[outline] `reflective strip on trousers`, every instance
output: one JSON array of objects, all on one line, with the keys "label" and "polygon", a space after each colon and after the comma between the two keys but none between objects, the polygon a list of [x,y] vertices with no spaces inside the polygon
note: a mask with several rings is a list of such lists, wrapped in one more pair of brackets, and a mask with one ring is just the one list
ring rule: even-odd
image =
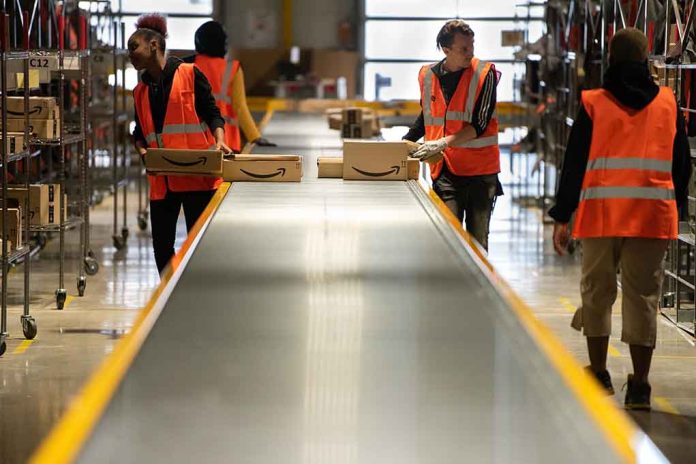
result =
[{"label": "reflective strip on trousers", "polygon": [[639,158],[626,158],[604,157],[594,159],[589,161],[587,167],[587,171],[597,170],[618,169],[627,169],[646,170],[667,173],[671,173],[672,169],[672,160],[663,160]]},{"label": "reflective strip on trousers", "polygon": [[493,135],[495,136],[483,137],[477,138],[461,144],[454,145],[455,147],[460,148],[482,148],[490,146],[494,146],[498,144],[498,135]]},{"label": "reflective strip on trousers", "polygon": [[670,189],[651,187],[591,187],[583,190],[581,194],[580,200],[605,199],[637,199],[660,200],[675,200],[675,195],[674,190]]}]

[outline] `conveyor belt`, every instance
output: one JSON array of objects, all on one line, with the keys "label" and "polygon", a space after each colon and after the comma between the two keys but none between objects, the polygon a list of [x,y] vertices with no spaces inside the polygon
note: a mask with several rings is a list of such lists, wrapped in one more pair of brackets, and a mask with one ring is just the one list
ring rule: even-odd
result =
[{"label": "conveyor belt", "polygon": [[541,330],[532,337],[528,318],[452,226],[416,182],[347,182],[331,179],[316,180],[313,156],[338,149],[337,136],[327,132],[321,119],[278,114],[264,132],[270,138],[306,156],[306,180],[300,184],[234,183],[218,208],[168,298],[157,321],[79,455],[78,462],[141,463],[299,463],[622,462],[656,452],[651,442],[587,382],[577,365]]}]

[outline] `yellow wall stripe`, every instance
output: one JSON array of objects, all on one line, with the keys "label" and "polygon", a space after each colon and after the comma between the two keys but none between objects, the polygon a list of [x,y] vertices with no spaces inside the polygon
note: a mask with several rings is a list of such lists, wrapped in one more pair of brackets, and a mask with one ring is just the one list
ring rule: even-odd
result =
[{"label": "yellow wall stripe", "polygon": [[155,290],[148,303],[139,313],[130,332],[118,342],[114,350],[101,364],[55,426],[30,459],[32,464],[59,464],[72,462],[83,447],[103,413],[160,314],[166,300],[176,283],[202,234],[230,187],[230,183],[223,183],[218,190],[181,247],[166,269],[159,285]]},{"label": "yellow wall stripe", "polygon": [[472,256],[502,297],[506,300],[530,335],[543,352],[580,403],[621,459],[626,462],[636,462],[636,457],[633,442],[638,430],[626,415],[615,406],[610,398],[605,395],[558,339],[551,331],[534,316],[533,312],[498,273],[487,259],[474,239],[463,229],[462,225],[431,188],[419,183],[440,212],[468,244],[474,244]]}]

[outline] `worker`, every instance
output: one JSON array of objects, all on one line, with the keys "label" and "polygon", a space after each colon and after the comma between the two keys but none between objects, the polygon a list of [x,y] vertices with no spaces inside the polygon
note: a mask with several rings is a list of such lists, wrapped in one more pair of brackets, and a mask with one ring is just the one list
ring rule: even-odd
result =
[{"label": "worker", "polygon": [[500,157],[498,143],[498,122],[494,115],[498,74],[493,64],[482,61],[474,57],[474,32],[463,20],[450,20],[443,26],[437,36],[437,47],[444,52],[445,58],[438,63],[422,67],[419,76],[422,111],[404,138],[416,143],[424,135],[425,142],[411,155],[424,161],[444,151],[444,159],[431,165],[431,175],[435,192],[460,221],[465,220],[467,230],[487,251],[490,220],[496,197],[503,192],[497,177],[500,170]]},{"label": "worker", "polygon": [[634,371],[628,377],[624,406],[628,409],[649,410],[651,389],[648,377],[655,343],[659,293],[663,277],[662,267],[669,241],[678,237],[678,207],[686,206],[689,178],[691,174],[690,153],[682,115],[671,89],[657,86],[651,78],[647,64],[648,44],[646,36],[636,28],[621,29],[610,42],[608,67],[602,88],[582,92],[580,108],[569,136],[555,206],[548,212],[555,221],[553,236],[554,248],[559,255],[565,254],[568,241],[568,224],[573,213],[577,209],[572,236],[580,239],[582,248],[581,304],[570,325],[586,335],[590,362],[588,369],[611,395],[614,391],[606,363],[611,324],[611,309],[617,295],[617,272],[620,268],[622,295],[622,341],[629,346]]},{"label": "worker", "polygon": [[241,150],[241,141],[240,126],[246,139],[259,146],[277,146],[263,137],[262,137],[252,117],[247,105],[243,72],[239,62],[227,56],[228,49],[227,35],[222,25],[215,21],[208,21],[201,25],[195,32],[195,47],[197,54],[183,59],[187,62],[193,62],[205,75],[211,84],[218,107],[225,121],[225,129],[226,143],[238,154]]},{"label": "worker", "polygon": [[[135,119],[134,141],[136,149],[142,157],[147,157],[147,148],[198,149],[216,149],[228,153],[232,150],[225,144],[224,122],[216,105],[209,82],[201,71],[177,58],[165,58],[167,30],[165,18],[156,14],[142,15],[136,22],[136,30],[128,40],[128,50],[130,61],[136,70],[143,71],[142,79],[134,89]],[[151,224],[155,259],[160,276],[173,256],[177,221],[180,211],[183,206],[187,229],[191,229],[211,199],[222,179],[218,177],[149,175]]]}]

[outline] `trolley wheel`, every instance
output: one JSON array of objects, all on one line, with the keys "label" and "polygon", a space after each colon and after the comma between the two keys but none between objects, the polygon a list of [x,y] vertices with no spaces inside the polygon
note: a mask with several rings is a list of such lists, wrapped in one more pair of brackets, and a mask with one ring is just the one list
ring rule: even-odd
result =
[{"label": "trolley wheel", "polygon": [[112,236],[113,240],[113,243],[114,247],[118,250],[120,250],[125,247],[126,241],[121,235],[114,235]]},{"label": "trolley wheel", "polygon": [[125,241],[128,239],[129,235],[129,230],[127,227],[123,227],[121,231],[121,235]]},{"label": "trolley wheel", "polygon": [[87,252],[87,256],[93,259],[96,259],[94,253],[90,248]]},{"label": "trolley wheel", "polygon": [[29,340],[33,340],[37,334],[37,325],[35,319],[30,316],[22,317],[22,327],[25,338]]},{"label": "trolley wheel", "polygon": [[56,299],[57,309],[60,310],[64,309],[65,302],[67,298],[67,294],[66,290],[62,289],[58,289],[55,293],[56,295]]},{"label": "trolley wheel", "polygon": [[84,268],[86,275],[93,276],[97,274],[99,270],[99,265],[96,259],[92,256],[88,256],[84,258]]},{"label": "trolley wheel", "polygon": [[2,340],[0,343],[0,356],[1,356],[5,353],[6,349],[6,344],[5,340]]},{"label": "trolley wheel", "polygon": [[47,243],[47,238],[45,234],[39,234],[36,236],[37,246],[38,244],[40,250],[43,250],[45,247]]},{"label": "trolley wheel", "polygon": [[148,223],[146,217],[143,213],[139,213],[137,221],[138,221],[138,226],[141,231],[145,231],[147,228]]},{"label": "trolley wheel", "polygon": [[78,279],[77,286],[79,296],[82,297],[84,296],[86,285],[86,277],[81,275]]}]

